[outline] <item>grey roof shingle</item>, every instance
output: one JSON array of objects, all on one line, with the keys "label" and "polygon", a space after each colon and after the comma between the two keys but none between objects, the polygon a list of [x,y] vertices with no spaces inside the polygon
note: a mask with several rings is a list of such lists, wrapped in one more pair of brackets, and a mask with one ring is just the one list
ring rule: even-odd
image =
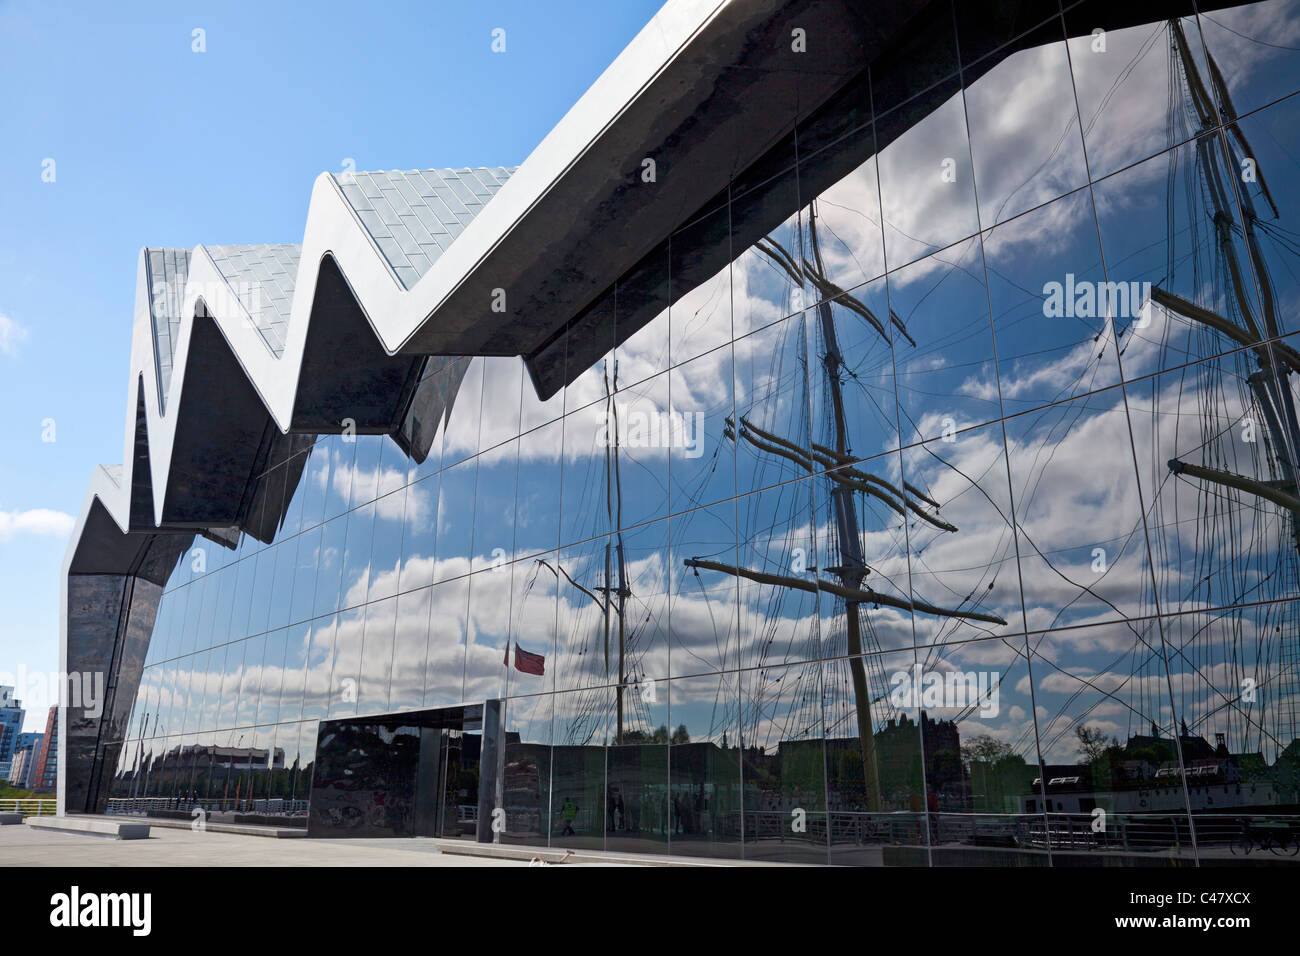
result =
[{"label": "grey roof shingle", "polygon": [[[459,169],[359,172],[347,178],[335,175],[337,184],[404,287],[410,288],[421,278],[515,171],[516,167],[485,167]],[[250,315],[271,352],[281,356],[302,248],[291,244],[262,245],[204,245],[217,268]],[[160,393],[165,408],[191,255],[190,249],[147,248],[146,263]]]},{"label": "grey roof shingle", "polygon": [[287,326],[301,252],[300,246],[291,244],[251,245],[204,246],[224,278],[238,297],[272,352],[279,358],[284,347],[284,332]]},{"label": "grey roof shingle", "polygon": [[158,375],[158,388],[164,407],[173,364],[173,355],[180,324],[184,293],[191,253],[189,249],[147,248],[145,257],[150,309]]},{"label": "grey roof shingle", "polygon": [[514,168],[486,168],[361,172],[346,176],[334,175],[343,194],[403,285],[408,289],[427,271],[514,172]]}]

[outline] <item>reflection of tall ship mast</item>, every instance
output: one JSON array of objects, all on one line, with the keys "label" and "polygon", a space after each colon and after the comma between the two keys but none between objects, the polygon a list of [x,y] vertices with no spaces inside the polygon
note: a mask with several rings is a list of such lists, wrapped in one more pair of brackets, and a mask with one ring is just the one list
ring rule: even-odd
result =
[{"label": "reflection of tall ship mast", "polygon": [[[827,482],[839,565],[825,569],[834,577],[830,580],[815,573],[807,578],[771,573],[698,558],[685,559],[687,567],[719,572],[773,587],[834,595],[844,606],[848,657],[863,773],[866,809],[873,812],[884,809],[871,710],[872,703],[887,700],[887,681],[877,655],[881,648],[869,626],[864,634],[862,605],[892,607],[915,613],[1006,625],[998,616],[969,610],[944,608],[918,600],[899,598],[864,585],[872,571],[864,554],[855,494],[872,497],[903,517],[909,512],[937,528],[954,534],[958,529],[931,512],[941,505],[919,489],[901,478],[901,487],[860,467],[864,461],[854,456],[849,446],[849,422],[843,394],[843,376],[848,370],[839,347],[832,300],[873,327],[888,345],[892,342],[889,330],[860,299],[843,291],[825,276],[818,239],[815,201],[809,205],[808,220],[811,260],[805,257],[801,265],[781,244],[770,237],[757,243],[756,248],[801,289],[806,279],[818,292],[817,316],[824,346],[821,362],[829,394],[834,448],[810,441],[808,448],[757,426],[742,414],[737,422],[729,418],[723,435],[735,442],[739,438],[761,452],[788,460],[803,470]],[[902,321],[891,309],[890,323],[915,347]]]},{"label": "reflection of tall ship mast", "polygon": [[[1280,214],[1237,115],[1224,76],[1209,49],[1203,50],[1210,84],[1206,84],[1179,20],[1168,21],[1172,53],[1185,81],[1184,95],[1197,122],[1196,163],[1206,213],[1213,224],[1215,264],[1228,289],[1226,316],[1192,303],[1158,286],[1152,289],[1151,299],[1167,310],[1252,351],[1256,367],[1238,397],[1244,411],[1254,407],[1265,428],[1266,450],[1261,463],[1273,476],[1263,480],[1222,467],[1221,428],[1206,415],[1199,463],[1172,457],[1167,464],[1171,473],[1192,480],[1202,492],[1196,521],[1217,534],[1220,520],[1227,522],[1229,535],[1236,535],[1232,512],[1252,511],[1265,501],[1280,506],[1290,531],[1279,529],[1279,536],[1300,548],[1300,512],[1295,455],[1300,446],[1300,431],[1289,375],[1300,368],[1300,353],[1276,340],[1281,335],[1274,286],[1260,242],[1261,230],[1278,238],[1268,223],[1260,218],[1247,184],[1254,180],[1275,221]],[[1252,695],[1236,692],[1253,673],[1243,671],[1219,682],[1220,688],[1194,723],[1203,723],[1218,715],[1241,721],[1238,745],[1245,752],[1253,734],[1262,753],[1269,743],[1280,750],[1296,737],[1296,697],[1300,692],[1294,615],[1285,615],[1277,630],[1276,677],[1260,681],[1260,714],[1271,712],[1265,701],[1275,701],[1276,727],[1269,729],[1251,711]],[[1234,602],[1294,598],[1300,578],[1293,547],[1278,548],[1276,565],[1253,596],[1229,592]],[[1230,577],[1242,573],[1238,553],[1229,566],[1219,564],[1220,588],[1240,588]],[[1233,240],[1238,236],[1244,241],[1259,297],[1256,301],[1250,281],[1239,260]],[[1231,666],[1237,670],[1242,639],[1240,613],[1234,625]],[[1216,363],[1212,371],[1219,387],[1223,373]],[[1192,588],[1210,577],[1199,575]],[[1226,135],[1213,132],[1221,123]],[[1242,175],[1249,168],[1255,176]]]},{"label": "reflection of tall ship mast", "polygon": [[[1295,615],[1284,610],[1300,582],[1300,497],[1295,456],[1300,448],[1300,433],[1289,376],[1300,369],[1300,354],[1280,342],[1276,295],[1260,239],[1261,232],[1294,253],[1294,235],[1259,217],[1249,186],[1253,181],[1275,220],[1281,216],[1236,113],[1224,76],[1209,49],[1203,50],[1208,86],[1180,20],[1167,21],[1171,84],[1170,125],[1178,123],[1185,108],[1195,128],[1182,130],[1195,144],[1195,174],[1188,187],[1190,251],[1177,258],[1173,212],[1169,219],[1167,275],[1151,289],[1151,301],[1202,331],[1217,358],[1199,367],[1189,354],[1193,375],[1204,377],[1195,421],[1199,431],[1197,447],[1167,460],[1169,474],[1187,480],[1197,495],[1194,520],[1179,510],[1178,497],[1157,492],[1146,503],[1152,520],[1172,529],[1176,539],[1194,527],[1194,567],[1151,548],[1161,594],[1177,593],[1178,606],[1218,608],[1183,641],[1164,634],[1164,669],[1181,675],[1182,718],[1179,730],[1163,738],[1154,713],[1135,699],[1126,704],[1137,726],[1122,749],[1124,758],[1159,751],[1166,763],[1153,775],[1110,767],[1108,786],[1066,774],[1046,781],[1049,808],[1086,812],[1105,788],[1111,810],[1172,810],[1182,807],[1184,782],[1194,811],[1287,804],[1285,780],[1267,775],[1267,755],[1296,758],[1296,700],[1300,693]],[[1056,728],[1075,698],[1040,723],[1040,747],[1046,753],[1083,726],[1098,704],[1119,699],[1117,687]],[[1181,259],[1190,259],[1195,289],[1210,283],[1227,292],[1221,313],[1167,290]],[[1266,479],[1237,471],[1234,427],[1247,421],[1263,422],[1264,452],[1250,451]],[[1160,652],[1135,627],[1128,686],[1134,698],[1144,693],[1142,673]],[[1152,448],[1161,449],[1161,439],[1181,446],[1182,393],[1172,423],[1155,423],[1171,416],[1152,405]],[[1224,424],[1223,413],[1231,398],[1238,402],[1244,420]],[[1203,244],[1211,255],[1215,276],[1202,276],[1199,255]],[[1169,153],[1170,203],[1181,149]],[[1164,628],[1178,629],[1201,617],[1168,618]],[[1234,241],[1244,240],[1249,263],[1243,268]],[[1202,241],[1197,223],[1212,222],[1213,234]],[[1242,349],[1237,355],[1223,354],[1223,337]],[[1245,790],[1218,785],[1234,781],[1260,783]],[[1254,363],[1248,375],[1232,371],[1234,362]],[[1120,75],[1125,77],[1149,46],[1145,44]],[[1264,503],[1281,507],[1279,527],[1270,526],[1275,512]],[[1257,635],[1243,632],[1251,616],[1259,625]],[[1217,747],[1207,744],[1205,728],[1213,728]],[[1254,540],[1243,540],[1249,521]]]},{"label": "reflection of tall ship mast", "polygon": [[[1265,460],[1276,477],[1263,481],[1221,468],[1171,458],[1169,471],[1203,483],[1205,497],[1223,498],[1235,491],[1249,497],[1273,502],[1289,512],[1291,541],[1300,548],[1300,514],[1295,455],[1300,446],[1300,431],[1289,376],[1300,368],[1300,354],[1280,342],[1263,343],[1281,336],[1273,284],[1258,232],[1268,226],[1259,218],[1244,177],[1238,192],[1241,223],[1233,216],[1230,185],[1247,166],[1253,167],[1261,195],[1277,220],[1280,214],[1239,121],[1223,75],[1208,48],[1204,56],[1219,111],[1202,77],[1179,21],[1169,21],[1173,49],[1186,79],[1186,94],[1200,124],[1196,148],[1197,166],[1212,215],[1220,265],[1226,272],[1236,316],[1224,317],[1159,288],[1152,290],[1152,299],[1166,309],[1217,332],[1254,352],[1258,369],[1247,377],[1250,393],[1241,397],[1244,409],[1253,403],[1266,426],[1270,454]],[[1289,728],[1283,730],[1281,708],[1275,741],[1283,745],[1296,737],[1295,700],[1300,688],[1297,671],[1295,621],[1284,622],[1279,643],[1277,702],[1288,707]],[[1295,597],[1298,578],[1295,555],[1289,548],[1278,552],[1282,573],[1276,576],[1280,597]],[[1233,244],[1234,233],[1244,239],[1258,290],[1262,324],[1256,318],[1251,292]],[[1220,121],[1229,136],[1201,135],[1213,130]],[[1212,457],[1208,442],[1203,447],[1203,460]]]},{"label": "reflection of tall ship mast", "polygon": [[[614,744],[625,743],[625,693],[627,681],[627,660],[630,636],[627,624],[627,599],[633,595],[628,586],[622,522],[622,486],[620,477],[618,411],[613,397],[618,387],[617,361],[607,359],[603,377],[605,392],[605,420],[606,428],[604,480],[606,517],[614,540],[607,537],[604,546],[604,565],[603,584],[585,587],[572,577],[556,559],[554,566],[546,559],[537,559],[537,565],[546,567],[592,601],[602,613],[604,672],[608,678],[611,668],[611,635],[617,639],[616,725]],[[566,735],[568,743],[587,743],[595,724],[589,719],[600,715],[600,701],[593,700],[573,720]],[[591,728],[583,729],[587,723],[593,723]]]}]

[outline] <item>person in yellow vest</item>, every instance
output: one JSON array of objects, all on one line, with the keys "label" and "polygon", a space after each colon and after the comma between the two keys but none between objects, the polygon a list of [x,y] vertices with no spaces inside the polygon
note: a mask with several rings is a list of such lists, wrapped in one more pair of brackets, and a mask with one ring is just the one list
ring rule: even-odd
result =
[{"label": "person in yellow vest", "polygon": [[576,835],[573,824],[576,819],[578,811],[578,807],[573,801],[571,797],[566,797],[565,801],[561,809],[561,814],[564,821],[564,827],[561,832],[561,836],[572,836]]}]

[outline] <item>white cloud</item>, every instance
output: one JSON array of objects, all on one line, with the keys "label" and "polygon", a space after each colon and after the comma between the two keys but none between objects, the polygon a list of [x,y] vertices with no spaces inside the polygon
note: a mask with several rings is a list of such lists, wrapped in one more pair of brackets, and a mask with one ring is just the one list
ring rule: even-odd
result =
[{"label": "white cloud", "polygon": [[49,509],[33,509],[25,511],[0,511],[0,540],[6,540],[19,533],[24,533],[65,537],[71,534],[74,524],[74,517],[65,513]]},{"label": "white cloud", "polygon": [[0,313],[0,353],[12,357],[16,356],[21,343],[27,339],[28,335],[27,329],[15,320],[4,313]]}]

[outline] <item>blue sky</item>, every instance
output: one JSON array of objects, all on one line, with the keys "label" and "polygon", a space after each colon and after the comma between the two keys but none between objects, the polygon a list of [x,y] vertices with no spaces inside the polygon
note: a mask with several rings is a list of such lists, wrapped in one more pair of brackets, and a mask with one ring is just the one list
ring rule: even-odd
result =
[{"label": "blue sky", "polygon": [[[0,391],[5,437],[0,463],[0,675],[57,669],[59,577],[74,515],[79,512],[93,465],[121,461],[136,263],[139,247],[300,241],[313,178],[352,159],[357,170],[519,164],[659,8],[659,0],[343,4],[231,3],[65,4],[0,2],[0,343]],[[505,29],[506,52],[492,53],[492,30]],[[45,715],[29,709],[26,730],[42,730]],[[194,29],[205,30],[206,52],[192,52]],[[41,181],[46,159],[54,159],[54,182]],[[52,419],[54,442],[42,441]]]}]

